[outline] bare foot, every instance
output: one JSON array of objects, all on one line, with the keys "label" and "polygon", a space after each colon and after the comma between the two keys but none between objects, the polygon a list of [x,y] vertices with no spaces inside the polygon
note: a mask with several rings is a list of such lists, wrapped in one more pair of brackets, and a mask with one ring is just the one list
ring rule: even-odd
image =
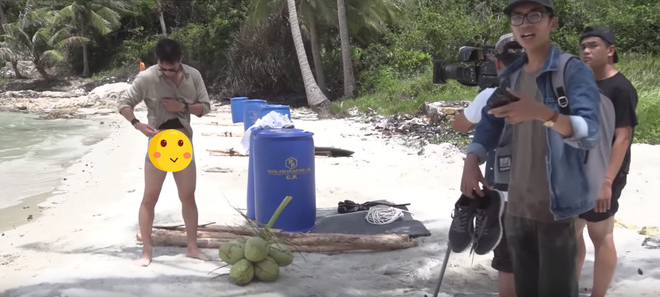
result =
[{"label": "bare foot", "polygon": [[140,259],[134,261],[134,264],[139,266],[146,267],[151,263],[152,259],[152,249],[150,248],[146,249],[146,247],[143,251],[142,255]]},{"label": "bare foot", "polygon": [[197,248],[188,248],[187,251],[187,257],[199,259],[205,261],[211,260],[210,259],[210,258]]}]

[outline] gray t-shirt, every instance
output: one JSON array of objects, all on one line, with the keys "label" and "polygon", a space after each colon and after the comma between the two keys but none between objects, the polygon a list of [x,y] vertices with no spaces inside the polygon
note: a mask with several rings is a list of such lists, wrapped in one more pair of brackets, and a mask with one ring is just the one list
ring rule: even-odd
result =
[{"label": "gray t-shirt", "polygon": [[[540,121],[530,120],[512,126],[512,155],[508,199],[507,213],[514,216],[545,222],[554,222],[554,217],[550,210],[550,191],[547,177],[546,158],[546,129]],[[526,72],[523,68],[517,81],[516,90],[540,101],[543,101],[536,83],[536,79],[540,71],[532,73]]]}]

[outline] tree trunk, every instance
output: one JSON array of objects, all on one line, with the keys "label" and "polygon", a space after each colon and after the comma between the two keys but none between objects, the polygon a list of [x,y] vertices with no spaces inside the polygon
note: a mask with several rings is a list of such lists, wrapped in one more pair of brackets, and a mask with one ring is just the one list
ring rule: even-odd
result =
[{"label": "tree trunk", "polygon": [[354,78],[349,39],[348,27],[344,0],[337,0],[338,18],[339,26],[342,57],[342,61],[344,84],[344,98],[353,98],[355,95],[355,87],[356,83]]},{"label": "tree trunk", "polygon": [[20,71],[17,64],[18,64],[18,61],[11,61],[11,64],[15,74],[15,77],[18,79],[24,79],[26,78]]},{"label": "tree trunk", "polygon": [[309,25],[311,38],[311,47],[312,53],[316,75],[316,79],[320,88],[323,93],[327,96],[327,92],[328,90],[325,79],[324,72],[319,45],[318,37],[318,33],[316,29],[316,25],[314,20],[312,20]]},{"label": "tree trunk", "polygon": [[162,32],[163,36],[166,37],[168,36],[167,31],[166,23],[165,22],[163,12],[163,6],[162,2],[159,1],[157,4],[158,9],[159,13],[159,19]]},{"label": "tree trunk", "polygon": [[[90,75],[88,51],[88,43],[83,43],[82,47],[83,49],[83,71],[82,76],[85,77],[89,77]],[[82,37],[86,37],[86,20],[82,14],[82,12],[80,18],[81,35]]]},{"label": "tree trunk", "polygon": [[3,7],[2,8],[2,3],[0,3],[0,32],[5,33],[4,29],[4,25],[7,23],[6,18]]},{"label": "tree trunk", "polygon": [[306,52],[305,50],[295,5],[296,5],[295,0],[287,0],[290,26],[295,47],[302,75],[308,103],[313,110],[322,118],[330,117],[330,102],[320,89],[315,80],[308,62]]},{"label": "tree trunk", "polygon": [[45,80],[49,80],[51,79],[50,75],[46,72],[43,66],[38,59],[32,62],[35,64],[35,67],[38,72],[42,77]]}]

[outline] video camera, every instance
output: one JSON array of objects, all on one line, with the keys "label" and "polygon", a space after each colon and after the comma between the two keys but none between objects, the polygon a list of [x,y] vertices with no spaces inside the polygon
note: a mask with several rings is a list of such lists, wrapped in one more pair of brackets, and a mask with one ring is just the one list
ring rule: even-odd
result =
[{"label": "video camera", "polygon": [[498,87],[500,83],[495,63],[494,46],[473,47],[471,46],[462,46],[459,50],[459,62],[471,62],[475,64],[471,66],[465,66],[447,65],[443,60],[434,61],[433,68],[433,84],[446,84],[448,79],[453,79],[466,86],[477,86],[482,90],[486,88]]}]

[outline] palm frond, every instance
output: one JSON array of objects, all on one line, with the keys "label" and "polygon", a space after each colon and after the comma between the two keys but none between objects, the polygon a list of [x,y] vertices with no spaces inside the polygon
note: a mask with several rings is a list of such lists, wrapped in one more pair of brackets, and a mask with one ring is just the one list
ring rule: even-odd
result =
[{"label": "palm frond", "polygon": [[89,11],[88,17],[89,25],[91,25],[91,27],[102,35],[106,35],[112,31],[110,22],[106,20],[94,11]]},{"label": "palm frond", "polygon": [[109,28],[111,29],[118,28],[121,26],[121,17],[119,13],[107,7],[103,7],[99,9],[94,11],[94,13],[95,13],[105,20],[109,24]]},{"label": "palm frond", "polygon": [[48,28],[41,28],[36,31],[31,40],[32,46],[32,48],[48,45],[48,42],[51,36],[50,31]]},{"label": "palm frond", "polygon": [[280,14],[286,7],[286,2],[282,0],[252,0],[249,4],[248,12],[247,23],[254,26],[258,26],[262,25],[272,16]]},{"label": "palm frond", "polygon": [[66,61],[66,57],[64,53],[60,51],[56,50],[47,50],[42,53],[39,59],[40,63],[45,66],[49,66],[54,64],[59,63]]},{"label": "palm frond", "polygon": [[7,47],[1,47],[0,50],[0,59],[7,61],[12,61],[16,60],[17,55],[15,54],[13,50]]},{"label": "palm frond", "polygon": [[68,38],[61,40],[55,44],[54,45],[55,48],[69,48],[74,47],[81,46],[86,43],[90,43],[90,39],[85,37],[79,36],[73,36]]}]

